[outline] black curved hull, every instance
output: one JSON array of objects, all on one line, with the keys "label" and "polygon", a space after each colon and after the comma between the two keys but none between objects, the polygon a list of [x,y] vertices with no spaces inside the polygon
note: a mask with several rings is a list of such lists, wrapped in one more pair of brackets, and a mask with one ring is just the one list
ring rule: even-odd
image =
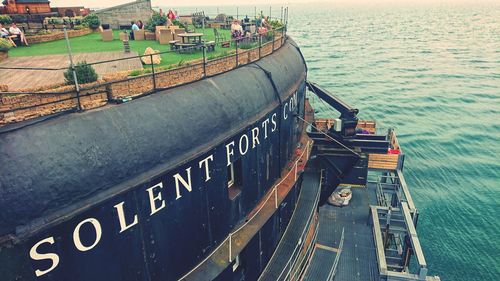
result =
[{"label": "black curved hull", "polygon": [[[1,280],[177,280],[198,264],[224,240],[235,226],[242,222],[270,189],[295,152],[304,124],[293,115],[304,116],[306,68],[299,51],[292,44],[286,44],[279,51],[255,63],[227,73],[110,108],[63,116],[15,131],[0,135],[0,166],[4,167],[0,173],[0,274]],[[278,210],[251,240],[241,255],[241,265],[235,269],[230,266],[219,275],[219,280],[256,280],[269,260],[292,215],[298,190],[294,187]],[[232,177],[228,164],[239,166],[236,195],[227,187]]]}]

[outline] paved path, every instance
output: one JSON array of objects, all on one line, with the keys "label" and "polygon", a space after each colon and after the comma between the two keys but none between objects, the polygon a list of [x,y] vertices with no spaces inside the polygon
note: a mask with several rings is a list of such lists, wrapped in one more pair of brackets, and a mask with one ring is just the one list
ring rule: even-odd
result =
[{"label": "paved path", "polygon": [[[47,85],[64,82],[63,70],[45,70],[41,71],[37,70],[10,70],[0,69],[0,85],[8,85],[9,91],[13,91],[21,89],[34,88]],[[12,57],[5,60],[0,63],[0,67],[33,67],[58,68],[70,66],[68,56],[65,54],[63,55],[32,56],[26,57]],[[94,68],[99,75],[120,71],[142,68],[142,64],[139,58],[125,60],[95,65]],[[88,63],[137,56],[136,52],[126,53],[120,51],[118,52],[79,53],[74,55],[74,62],[87,61]]]}]

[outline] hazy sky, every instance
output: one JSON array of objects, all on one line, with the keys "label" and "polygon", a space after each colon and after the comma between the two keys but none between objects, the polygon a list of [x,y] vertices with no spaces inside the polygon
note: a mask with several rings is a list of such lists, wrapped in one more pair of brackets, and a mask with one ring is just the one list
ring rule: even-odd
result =
[{"label": "hazy sky", "polygon": [[[339,3],[356,3],[356,4],[381,2],[388,3],[420,3],[424,2],[433,3],[447,2],[474,3],[483,2],[492,3],[497,2],[494,0],[316,0],[312,1],[302,0],[291,0],[287,1],[281,0],[252,0],[246,5],[264,5],[271,4],[282,5],[288,3],[303,3],[316,2]],[[232,0],[190,0],[184,1],[178,0],[174,1],[160,0],[152,0],[153,6],[170,6],[174,7],[185,6],[190,6],[227,5],[234,6],[238,5],[243,6],[244,2],[240,2]],[[51,6],[79,6],[83,5],[86,7],[106,7],[134,1],[132,0],[51,0]]]}]

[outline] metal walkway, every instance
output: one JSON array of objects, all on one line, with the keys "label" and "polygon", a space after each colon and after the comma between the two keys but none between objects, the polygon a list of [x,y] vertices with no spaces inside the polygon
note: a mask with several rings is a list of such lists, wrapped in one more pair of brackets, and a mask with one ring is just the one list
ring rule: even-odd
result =
[{"label": "metal walkway", "polygon": [[[328,280],[328,276],[332,269],[336,255],[340,254],[340,259],[332,280],[339,281],[380,281],[378,273],[375,247],[372,232],[372,227],[368,225],[370,213],[370,204],[376,205],[376,189],[372,186],[367,188],[353,188],[353,196],[349,205],[344,207],[337,207],[325,205],[320,208],[319,215],[319,228],[316,247],[310,264],[304,276],[304,280]],[[345,234],[342,250],[338,251],[341,241],[342,229],[344,229]],[[325,253],[325,248],[330,250]]]},{"label": "metal walkway", "polygon": [[321,176],[320,172],[305,171],[303,175],[302,186],[295,210],[288,226],[275,252],[259,279],[272,281],[283,280],[287,280],[296,260],[306,236],[306,232],[314,216],[319,199],[321,180]]},{"label": "metal walkway", "polygon": [[308,269],[304,275],[303,280],[308,281],[328,280],[331,270],[327,269],[333,269],[334,260],[335,260],[337,253],[334,249],[327,249],[320,246],[316,246]]}]

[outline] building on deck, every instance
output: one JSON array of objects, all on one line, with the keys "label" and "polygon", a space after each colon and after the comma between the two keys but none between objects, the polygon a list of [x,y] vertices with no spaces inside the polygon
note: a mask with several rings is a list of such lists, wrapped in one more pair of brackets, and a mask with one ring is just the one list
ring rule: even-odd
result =
[{"label": "building on deck", "polygon": [[50,1],[46,0],[5,0],[2,2],[4,6],[0,8],[0,13],[5,14],[36,14],[49,13],[51,12]]},{"label": "building on deck", "polygon": [[57,12],[60,17],[67,17],[84,16],[88,15],[90,13],[90,9],[82,6],[75,6],[71,7],[55,7],[51,8],[52,12]]},{"label": "building on deck", "polygon": [[109,24],[111,28],[118,29],[122,26],[126,26],[130,27],[130,22],[140,20],[144,22],[148,21],[151,17],[153,11],[150,0],[137,0],[135,1],[111,7],[98,10],[94,12],[99,18],[102,24]]}]

